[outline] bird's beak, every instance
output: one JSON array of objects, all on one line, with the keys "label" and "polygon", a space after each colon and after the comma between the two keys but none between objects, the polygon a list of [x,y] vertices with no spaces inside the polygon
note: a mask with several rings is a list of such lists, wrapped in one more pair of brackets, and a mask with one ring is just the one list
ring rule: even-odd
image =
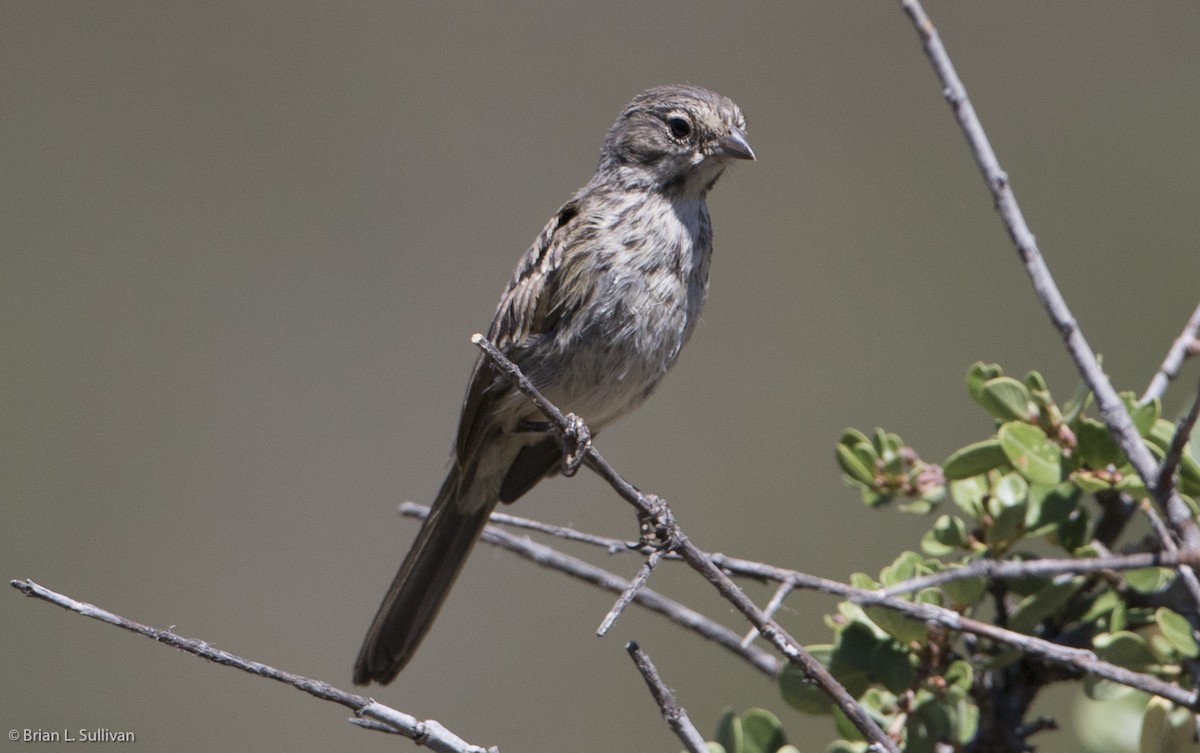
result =
[{"label": "bird's beak", "polygon": [[715,154],[736,159],[756,160],[755,155],[742,130],[734,127],[728,134],[718,140]]}]

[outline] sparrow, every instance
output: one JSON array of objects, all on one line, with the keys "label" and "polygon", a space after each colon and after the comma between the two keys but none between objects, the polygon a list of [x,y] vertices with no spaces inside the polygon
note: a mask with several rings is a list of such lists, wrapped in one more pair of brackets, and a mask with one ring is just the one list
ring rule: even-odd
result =
[{"label": "sparrow", "polygon": [[[642,91],[626,106],[605,136],[595,176],[556,212],[521,259],[499,303],[487,336],[553,404],[581,420],[592,436],[645,401],[674,364],[700,318],[708,286],[713,234],[705,197],[732,160],[755,160],[740,107],[718,93],[694,85],[665,85]],[[550,430],[545,416],[482,356],[475,364],[463,405],[451,467],[414,542],[375,615],[353,669],[355,684],[389,683],[414,656],[497,503],[515,502],[541,479],[561,471],[564,454],[562,439]]]}]

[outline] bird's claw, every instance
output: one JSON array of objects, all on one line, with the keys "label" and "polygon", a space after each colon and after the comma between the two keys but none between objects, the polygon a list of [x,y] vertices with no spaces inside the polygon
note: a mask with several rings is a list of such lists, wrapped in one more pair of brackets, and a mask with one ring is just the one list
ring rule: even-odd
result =
[{"label": "bird's claw", "polygon": [[567,425],[562,433],[563,455],[561,465],[561,474],[566,477],[572,477],[578,471],[591,447],[591,436],[590,431],[583,420],[574,413],[565,415]]},{"label": "bird's claw", "polygon": [[650,509],[643,513],[639,513],[639,531],[640,537],[638,548],[651,550],[668,549],[675,545],[676,530],[673,516],[665,500],[655,495],[644,495]]}]

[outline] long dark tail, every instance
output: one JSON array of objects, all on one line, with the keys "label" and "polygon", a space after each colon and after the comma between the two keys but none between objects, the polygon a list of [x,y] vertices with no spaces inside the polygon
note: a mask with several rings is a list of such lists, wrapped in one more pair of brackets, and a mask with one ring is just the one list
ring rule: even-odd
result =
[{"label": "long dark tail", "polygon": [[404,560],[370,627],[355,664],[353,678],[354,684],[365,685],[373,680],[383,684],[391,682],[412,657],[431,625],[497,502],[493,491],[484,499],[472,499],[468,497],[484,493],[474,481],[463,482],[463,475],[456,467],[447,477],[411,549]]}]

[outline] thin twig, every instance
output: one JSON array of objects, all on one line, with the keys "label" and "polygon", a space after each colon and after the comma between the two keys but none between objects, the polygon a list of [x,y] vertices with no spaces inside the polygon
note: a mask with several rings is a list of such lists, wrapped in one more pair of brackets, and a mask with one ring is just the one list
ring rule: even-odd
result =
[{"label": "thin twig", "polygon": [[690,720],[685,709],[678,703],[671,692],[662,681],[654,665],[646,654],[639,647],[636,642],[630,641],[625,647],[644,679],[666,722],[690,753],[709,753],[708,745]]},{"label": "thin twig", "polygon": [[[780,650],[788,661],[802,671],[820,687],[842,711],[865,739],[890,753],[900,753],[896,742],[886,735],[874,720],[830,673],[793,637],[760,610],[749,597],[698,548],[671,519],[670,511],[662,501],[644,494],[618,474],[591,443],[580,450],[588,467],[605,479],[620,496],[636,508],[643,519],[655,521],[665,534],[671,548],[704,577],[759,630],[762,636]],[[577,423],[569,421],[558,408],[547,400],[507,357],[481,335],[477,334],[471,339],[501,372],[547,416],[558,431],[565,433]]]},{"label": "thin twig", "polygon": [[1148,490],[1166,514],[1169,523],[1188,549],[1200,548],[1200,531],[1188,507],[1176,493],[1161,489],[1157,483],[1158,463],[1138,433],[1124,404],[1103,371],[1057,286],[1018,205],[1008,177],[1001,167],[975,111],[933,24],[917,0],[900,0],[920,37],[925,51],[943,86],[943,94],[950,105],[994,200],[1002,221],[1022,260],[1038,297],[1064,341],[1069,353],[1096,400],[1101,418],[1134,467]]},{"label": "thin twig", "polygon": [[631,602],[636,595],[645,585],[651,573],[665,553],[662,549],[651,552],[635,577],[621,593],[613,606],[603,619],[597,631],[597,636],[604,637],[620,615]]},{"label": "thin twig", "polygon": [[723,555],[711,555],[714,563],[731,573],[780,582],[790,582],[796,587],[840,596],[862,607],[881,606],[923,622],[932,623],[957,631],[976,635],[1019,649],[1027,654],[1050,662],[1073,667],[1082,671],[1166,698],[1180,705],[1195,709],[1199,708],[1195,694],[1152,676],[1138,673],[1098,659],[1090,650],[1067,647],[966,617],[953,610],[930,604],[914,602],[796,571]]},{"label": "thin twig", "polygon": [[1198,389],[1188,412],[1177,422],[1171,444],[1164,456],[1160,465],[1158,483],[1161,487],[1173,492],[1176,487],[1175,475],[1183,456],[1184,449],[1189,440],[1192,431],[1200,414],[1200,389]]},{"label": "thin twig", "polygon": [[1139,402],[1144,404],[1163,395],[1170,381],[1177,376],[1182,365],[1188,356],[1194,354],[1196,344],[1200,341],[1200,306],[1199,304],[1187,322],[1180,335],[1172,344],[1162,364],[1154,376]]},{"label": "thin twig", "polygon": [[[648,588],[644,588],[635,593],[634,602],[663,616],[669,620],[731,651],[771,678],[777,676],[781,664],[774,656],[754,646],[741,646],[738,634],[692,609]],[[482,533],[481,540],[489,544],[507,550],[544,567],[562,572],[611,592],[620,593],[628,588],[629,581],[592,564],[489,523]],[[423,519],[428,513],[430,508],[406,502],[403,507],[405,514]]]},{"label": "thin twig", "polygon": [[[410,715],[378,703],[370,698],[341,690],[327,683],[282,670],[217,649],[204,641],[182,637],[171,631],[156,628],[133,621],[89,603],[79,601],[45,588],[30,580],[11,580],[10,585],[28,596],[40,599],[77,613],[138,634],[216,663],[289,685],[312,696],[350,708],[358,717],[366,717],[389,728],[399,734],[440,753],[498,753],[496,748],[486,748],[468,743],[452,733],[439,723],[432,720],[421,721]],[[362,726],[378,729],[374,724]]]},{"label": "thin twig", "polygon": [[[1179,705],[1200,710],[1196,695],[1152,676],[1132,671],[1099,659],[1090,650],[1065,646],[967,617],[951,609],[924,603],[916,603],[878,591],[858,588],[836,581],[793,570],[722,554],[708,554],[709,560],[719,568],[733,574],[837,596],[863,607],[877,606],[887,608],[913,619],[963,633],[976,635],[1019,650],[1031,656],[1166,698]],[[540,564],[592,582],[614,591],[619,588],[579,574],[574,568],[583,567],[589,572],[598,571],[619,582],[623,581],[594,566],[563,554],[552,548],[515,537],[499,528],[487,526],[482,540],[528,556],[520,547],[534,546],[539,553],[535,560]],[[654,592],[644,588],[634,601],[647,607],[643,597]],[[736,651],[742,647],[723,642],[724,646]],[[498,534],[510,541],[496,541]]]},{"label": "thin twig", "polygon": [[928,575],[916,577],[899,582],[879,591],[885,595],[894,596],[915,592],[925,588],[940,586],[950,582],[977,577],[992,579],[1011,579],[1067,573],[1078,574],[1105,571],[1120,571],[1153,567],[1176,567],[1180,565],[1194,565],[1200,563],[1200,551],[1185,551],[1176,549],[1172,551],[1141,553],[1090,558],[1064,559],[1005,560],[979,559],[963,565]]},{"label": "thin twig", "polygon": [[[764,613],[772,617],[777,613],[787,596],[793,589],[793,584],[785,582],[780,584],[764,608]],[[757,629],[751,628],[743,638],[741,645],[746,646],[751,645],[755,639],[759,636]]]}]

